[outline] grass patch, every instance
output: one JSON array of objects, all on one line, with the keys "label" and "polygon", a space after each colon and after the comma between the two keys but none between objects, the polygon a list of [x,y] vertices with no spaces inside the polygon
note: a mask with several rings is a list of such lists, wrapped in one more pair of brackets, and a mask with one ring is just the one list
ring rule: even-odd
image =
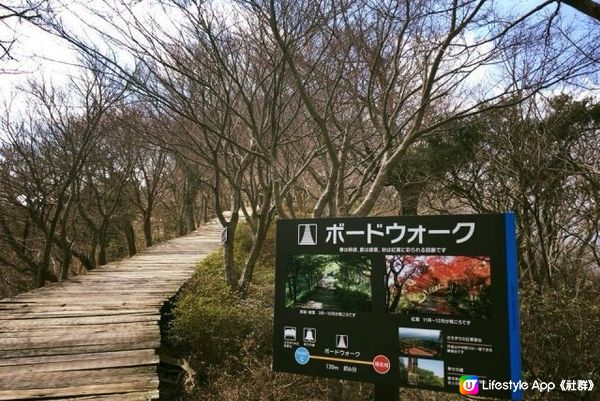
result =
[{"label": "grass patch", "polygon": [[[191,400],[261,401],[266,400],[325,400],[325,381],[294,375],[271,372],[274,289],[274,229],[267,238],[264,250],[256,267],[253,281],[245,298],[229,290],[225,283],[221,251],[213,252],[200,263],[195,274],[182,290],[173,310],[173,319],[168,332],[167,341],[180,355],[184,355],[196,373],[193,387],[188,387],[186,399]],[[236,234],[236,245],[235,262],[238,269],[242,267],[251,245],[251,235],[248,227],[242,224]]]}]

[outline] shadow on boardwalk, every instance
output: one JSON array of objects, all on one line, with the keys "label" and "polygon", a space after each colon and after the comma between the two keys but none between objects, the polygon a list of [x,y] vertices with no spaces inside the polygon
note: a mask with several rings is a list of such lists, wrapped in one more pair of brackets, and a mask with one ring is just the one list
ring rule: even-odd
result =
[{"label": "shadow on boardwalk", "polygon": [[318,309],[340,311],[364,311],[371,310],[371,301],[368,295],[358,291],[346,290],[336,285],[336,280],[331,276],[325,275],[319,282],[314,289],[307,293],[303,298],[305,301],[297,303],[293,306],[299,308]]},{"label": "shadow on boardwalk", "polygon": [[330,310],[337,310],[342,309],[342,301],[338,292],[335,287],[333,279],[328,280],[329,277],[324,277],[314,289],[306,295],[307,302],[298,304],[299,308],[321,309]]}]

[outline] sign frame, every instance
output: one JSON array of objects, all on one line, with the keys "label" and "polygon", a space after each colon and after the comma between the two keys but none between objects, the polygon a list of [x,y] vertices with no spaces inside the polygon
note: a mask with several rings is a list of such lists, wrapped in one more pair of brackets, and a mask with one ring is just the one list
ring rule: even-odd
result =
[{"label": "sign frame", "polygon": [[[480,380],[519,381],[521,376],[517,270],[516,222],[514,213],[477,215],[411,216],[277,220],[276,281],[273,344],[273,370],[278,371],[375,383],[379,388],[400,386],[459,393],[458,377],[467,375],[480,376]],[[384,276],[398,260],[403,263],[425,263],[419,274],[408,279],[412,284],[440,278],[446,263],[456,271],[459,262],[467,265],[463,270],[476,272],[477,285],[467,288],[473,305],[473,312],[446,294],[455,290],[464,300],[464,287],[474,279],[460,279],[444,284],[434,292],[440,305],[425,300],[413,309],[408,308],[416,284],[401,291],[402,310],[390,309]],[[362,309],[368,302],[354,310],[332,303],[320,302],[331,298],[329,282],[340,277],[342,266],[355,266],[368,260],[371,265],[369,309]],[[310,296],[303,292],[301,301],[292,297],[295,271],[293,266],[312,263],[319,258],[338,267],[323,275]],[[432,352],[425,347],[399,348],[409,342],[432,344],[429,337],[437,330],[443,348]],[[517,400],[523,399],[520,391],[483,390],[478,395]],[[296,328],[295,340],[283,340],[283,326]],[[313,341],[307,341],[305,328],[311,328]],[[401,375],[413,377],[419,372],[417,381],[403,380]],[[429,383],[419,381],[431,373],[435,377]],[[475,362],[483,357],[490,361],[487,365]],[[345,342],[338,343],[338,336],[345,336]],[[484,296],[490,299],[483,303]]]}]

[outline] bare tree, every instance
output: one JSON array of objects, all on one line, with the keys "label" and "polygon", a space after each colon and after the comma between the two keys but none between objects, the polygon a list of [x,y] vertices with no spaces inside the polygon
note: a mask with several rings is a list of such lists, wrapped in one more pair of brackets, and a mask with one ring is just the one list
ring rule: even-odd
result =
[{"label": "bare tree", "polygon": [[[5,165],[4,184],[7,196],[5,206],[23,211],[24,216],[21,241],[17,240],[15,229],[8,224],[2,224],[3,233],[10,247],[19,259],[27,263],[35,274],[36,287],[43,286],[48,276],[53,249],[60,225],[64,227],[75,202],[75,184],[88,158],[98,144],[100,124],[106,112],[123,93],[109,84],[101,70],[92,68],[78,81],[73,81],[70,94],[60,91],[44,83],[31,83],[31,94],[38,101],[32,106],[27,119],[14,121],[7,115],[2,122],[7,135],[4,139]],[[40,253],[27,246],[31,226],[35,226],[43,237]],[[81,101],[82,109],[73,109],[77,101]],[[65,252],[67,258],[71,255]]]},{"label": "bare tree", "polygon": [[[20,22],[25,21],[35,23],[42,20],[42,13],[48,12],[49,5],[47,0],[17,0],[13,1],[6,1],[0,2],[0,27],[2,27],[7,31],[15,32],[10,23],[15,21]],[[8,38],[0,37],[0,60],[8,58],[12,58],[11,53],[17,39],[15,34]]]},{"label": "bare tree", "polygon": [[[490,107],[504,107],[496,100],[511,93],[521,93],[525,98],[541,89],[596,68],[577,48],[549,37],[543,18],[533,18],[548,2],[520,15],[511,16],[512,23],[504,23],[504,17],[486,1],[462,3],[454,2],[449,6],[427,2],[380,2],[358,1],[323,3],[268,0],[245,2],[263,25],[270,27],[271,34],[289,68],[291,78],[327,152],[329,170],[325,188],[314,212],[315,217],[321,215],[326,204],[330,204],[329,216],[348,208],[336,203],[344,199],[338,192],[344,188],[340,182],[347,180],[344,168],[344,121],[361,121],[371,131],[370,156],[378,162],[360,174],[367,180],[358,191],[360,201],[351,214],[366,215],[373,209],[392,171],[414,142],[452,122],[483,111]],[[529,56],[526,68],[511,71],[517,74],[511,82],[520,82],[517,86],[507,86],[503,80],[488,83],[487,92],[474,92],[473,74],[512,60],[516,54],[519,62],[523,62],[525,50]],[[362,102],[363,107],[345,108],[346,115],[337,109],[346,93]],[[487,26],[485,34],[476,28],[482,25]],[[489,88],[501,86],[503,90],[495,91]]]},{"label": "bare tree", "polygon": [[109,242],[110,230],[124,201],[124,194],[128,181],[132,179],[134,162],[136,162],[135,155],[128,151],[126,144],[127,138],[120,137],[117,133],[119,129],[119,123],[123,124],[122,117],[115,111],[107,115],[103,122],[99,127],[100,137],[83,168],[77,182],[78,212],[90,233],[89,240],[89,258],[95,262],[94,266],[104,265],[108,262],[107,249]]},{"label": "bare tree", "polygon": [[[596,160],[600,147],[598,140],[598,105],[589,99],[578,101],[563,95],[547,99],[537,98],[499,112],[485,113],[472,123],[482,139],[474,148],[474,157],[460,165],[455,165],[434,181],[430,193],[445,194],[444,207],[437,202],[430,206],[447,211],[449,205],[482,213],[503,210],[513,210],[517,214],[521,277],[523,281],[531,285],[553,287],[566,284],[581,287],[582,283],[571,281],[574,276],[585,282],[590,276],[588,269],[598,263],[598,236],[597,225],[600,218],[597,192],[598,172],[588,160]],[[455,200],[448,203],[448,197]]]},{"label": "bare tree", "polygon": [[557,2],[560,4],[561,2],[568,5],[581,12],[588,16],[600,21],[600,4],[594,1],[590,0],[562,0]]},{"label": "bare tree", "polygon": [[[286,77],[286,67],[276,48],[269,44],[265,30],[258,27],[242,27],[238,24],[224,22],[218,11],[201,2],[178,3],[176,11],[183,22],[172,30],[164,30],[157,21],[141,21],[129,5],[121,4],[125,11],[121,16],[128,21],[127,30],[114,21],[110,21],[120,34],[106,39],[134,55],[138,61],[137,69],[129,70],[63,30],[62,34],[82,49],[100,60],[118,76],[126,77],[145,99],[172,129],[169,133],[149,132],[152,141],[178,156],[187,173],[200,173],[196,180],[201,185],[212,190],[215,214],[228,230],[230,240],[224,247],[225,278],[230,287],[244,291],[251,279],[253,270],[269,226],[276,212],[283,211],[282,202],[320,147],[303,147],[294,143],[301,138],[292,138],[291,128],[299,116],[299,103],[290,90]],[[234,236],[242,208],[253,231],[255,244],[241,272],[237,272],[233,263]],[[290,151],[298,162],[294,168],[290,169]]]}]

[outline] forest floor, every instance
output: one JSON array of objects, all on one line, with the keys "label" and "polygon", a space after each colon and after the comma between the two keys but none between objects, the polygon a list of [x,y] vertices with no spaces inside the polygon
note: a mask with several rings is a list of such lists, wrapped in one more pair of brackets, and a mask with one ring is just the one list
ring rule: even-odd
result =
[{"label": "forest floor", "polygon": [[435,350],[433,350],[421,347],[412,347],[407,350],[408,355],[419,356],[425,356],[432,357],[438,355],[438,352]]},{"label": "forest floor", "polygon": [[420,304],[415,308],[421,313],[428,313],[460,316],[461,314],[458,310],[448,303],[446,296],[442,294],[432,293]]},{"label": "forest floor", "polygon": [[297,304],[297,308],[321,309],[330,310],[336,310],[342,308],[341,301],[335,291],[331,289],[319,286],[318,286],[307,295],[307,302]]},{"label": "forest floor", "polygon": [[304,297],[308,301],[295,305],[299,308],[334,310],[342,309],[342,301],[336,289],[333,279],[328,279],[328,277],[324,277],[315,288]]}]

